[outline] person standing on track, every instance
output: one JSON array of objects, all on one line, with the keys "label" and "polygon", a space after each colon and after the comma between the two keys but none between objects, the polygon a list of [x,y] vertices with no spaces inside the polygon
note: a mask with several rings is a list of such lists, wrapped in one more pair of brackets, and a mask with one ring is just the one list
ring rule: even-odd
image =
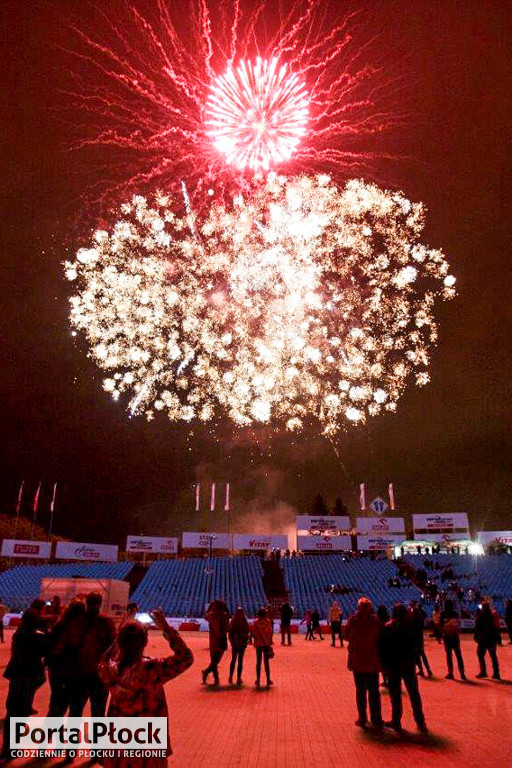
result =
[{"label": "person standing on track", "polygon": [[293,617],[293,609],[287,601],[281,606],[281,618],[280,622],[281,638],[281,644],[285,646],[285,638],[287,638],[288,642],[287,644],[291,646],[291,620]]},{"label": "person standing on track", "polygon": [[267,683],[267,688],[273,685],[270,675],[270,666],[269,661],[273,654],[272,643],[273,645],[273,626],[272,621],[268,618],[266,610],[262,608],[258,611],[256,620],[253,625],[252,632],[256,654],[256,686],[260,687],[262,660],[264,664]]},{"label": "person standing on track", "polygon": [[379,685],[379,640],[381,632],[381,623],[373,611],[373,604],[369,598],[361,597],[358,602],[357,612],[348,619],[345,632],[345,636],[348,643],[348,669],[353,673],[356,691],[356,701],[359,716],[356,725],[363,728],[367,727],[367,697],[369,705],[371,722],[374,727],[379,728],[383,726]]},{"label": "person standing on track", "polygon": [[228,646],[227,638],[229,627],[229,618],[227,608],[223,600],[213,600],[206,614],[206,619],[209,624],[209,637],[210,665],[202,671],[202,682],[206,685],[209,674],[213,672],[214,680],[214,685],[219,685],[219,679],[218,666]]},{"label": "person standing on track", "polygon": [[389,691],[392,708],[392,717],[391,726],[398,732],[402,731],[401,721],[403,712],[402,701],[402,679],[405,685],[411,704],[415,721],[419,730],[423,733],[427,732],[416,672],[417,656],[417,631],[413,623],[412,617],[403,604],[395,604],[393,611],[393,618],[383,628],[379,644],[380,657],[383,670],[387,673]]},{"label": "person standing on track", "polygon": [[245,613],[242,607],[238,607],[234,614],[229,626],[229,637],[232,649],[229,677],[229,683],[233,685],[233,677],[235,669],[237,663],[237,686],[242,685],[242,674],[244,654],[248,643],[250,632],[250,627]]},{"label": "person standing on track", "polygon": [[333,601],[329,610],[329,614],[328,618],[331,630],[331,634],[332,640],[331,644],[334,648],[336,637],[339,637],[341,647],[343,647],[342,622],[343,613],[338,601]]},{"label": "person standing on track", "polygon": [[320,624],[320,615],[317,609],[315,608],[311,615],[312,634],[314,639],[314,633],[317,632],[319,636],[322,641],[324,640]]},{"label": "person standing on track", "polygon": [[486,653],[488,653],[491,659],[493,670],[493,678],[498,680],[501,679],[496,649],[498,643],[499,633],[496,627],[495,622],[490,605],[488,601],[483,601],[482,606],[477,613],[475,623],[474,639],[477,643],[477,654],[480,666],[480,672],[475,676],[478,678],[483,678],[487,677],[486,661]]},{"label": "person standing on track", "polygon": [[447,599],[443,610],[440,617],[442,634],[446,656],[448,672],[445,679],[454,680],[453,655],[454,653],[457,660],[460,676],[463,681],[467,681],[464,668],[464,663],[461,651],[460,640],[460,624],[459,617],[452,600]]}]

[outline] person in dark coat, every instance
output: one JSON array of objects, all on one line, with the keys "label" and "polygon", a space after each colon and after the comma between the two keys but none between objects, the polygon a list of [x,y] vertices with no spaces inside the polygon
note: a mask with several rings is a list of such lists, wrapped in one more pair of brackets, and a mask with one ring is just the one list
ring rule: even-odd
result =
[{"label": "person in dark coat", "polygon": [[440,615],[442,636],[445,649],[448,671],[446,679],[454,680],[453,653],[457,660],[460,675],[462,680],[466,681],[467,679],[465,674],[464,665],[460,644],[460,626],[459,617],[452,600],[447,599],[443,610]]},{"label": "person in dark coat", "polygon": [[40,628],[40,616],[36,610],[28,609],[23,614],[20,625],[14,634],[12,640],[10,659],[4,672],[4,677],[10,682],[6,702],[6,713],[4,721],[3,744],[1,758],[8,760],[12,758],[10,746],[10,717],[29,717],[33,710],[33,702],[36,690],[45,682],[43,659],[47,651],[47,639],[45,634]]},{"label": "person in dark coat", "polygon": [[474,638],[477,643],[477,654],[480,665],[480,672],[475,676],[478,678],[483,678],[487,677],[486,661],[486,653],[488,653],[491,659],[493,670],[493,678],[500,680],[500,675],[499,666],[496,649],[498,642],[499,634],[496,628],[495,622],[490,605],[486,600],[476,614]]},{"label": "person in dark coat", "polygon": [[416,632],[410,615],[406,607],[402,604],[396,604],[393,610],[393,618],[384,627],[381,634],[379,645],[380,660],[383,669],[387,674],[392,710],[391,726],[398,732],[402,731],[401,721],[403,712],[401,683],[403,679],[411,704],[414,718],[419,730],[423,733],[427,732],[416,673],[417,653],[417,643]]},{"label": "person in dark coat", "polygon": [[507,599],[505,613],[505,622],[509,636],[509,644],[512,644],[512,599]]},{"label": "person in dark coat", "polygon": [[377,728],[381,728],[383,724],[381,710],[381,702],[379,688],[379,641],[381,630],[381,623],[373,611],[372,601],[365,597],[360,597],[356,613],[349,618],[346,625],[345,636],[348,643],[348,669],[353,673],[356,692],[356,700],[359,717],[355,724],[364,729],[367,725],[367,697],[369,705],[372,725]]},{"label": "person in dark coat", "polygon": [[203,684],[207,684],[208,676],[212,673],[214,677],[214,684],[218,686],[219,682],[218,666],[228,646],[227,638],[229,627],[229,616],[227,608],[223,600],[214,600],[210,605],[206,615],[206,619],[209,624],[209,637],[210,665],[202,671],[202,680]]},{"label": "person in dark coat", "polygon": [[285,646],[285,637],[288,641],[288,645],[291,645],[291,620],[293,617],[293,610],[289,603],[285,602],[281,608],[281,619],[280,623],[281,635],[281,644]]},{"label": "person in dark coat", "polygon": [[101,613],[102,597],[98,592],[92,592],[87,595],[83,638],[80,644],[78,653],[79,673],[71,691],[71,701],[69,707],[69,714],[73,717],[82,717],[85,705],[90,699],[91,717],[103,717],[105,714],[108,692],[98,673],[98,666],[104,654],[114,641],[116,634],[115,624],[111,618]]},{"label": "person in dark coat", "polygon": [[321,630],[320,621],[320,615],[317,609],[316,609],[311,613],[312,635],[314,639],[314,633],[317,632],[323,642],[324,638]]},{"label": "person in dark coat", "polygon": [[233,676],[236,664],[238,661],[237,670],[237,685],[242,685],[242,677],[243,661],[250,634],[250,627],[245,612],[240,606],[235,612],[233,617],[230,622],[228,634],[232,649],[229,676],[229,683],[233,685]]},{"label": "person in dark coat", "polygon": [[48,638],[48,650],[46,661],[49,673],[49,680],[51,693],[48,713],[48,717],[63,717],[71,703],[73,690],[77,684],[80,675],[79,654],[81,644],[84,638],[86,619],[86,610],[83,602],[77,601],[71,603],[64,613],[63,617],[55,624]]},{"label": "person in dark coat", "polygon": [[424,647],[424,633],[426,614],[422,607],[414,599],[411,603],[411,620],[416,642],[416,650],[417,654],[416,663],[418,667],[420,676],[424,678],[423,663],[429,677],[432,677],[432,673]]},{"label": "person in dark coat", "polygon": [[[385,605],[380,605],[377,609],[376,615],[379,620],[381,624],[381,630],[385,625],[390,619],[389,611]],[[382,684],[384,687],[388,687],[388,683],[387,674],[382,669],[382,677],[383,679]]]}]

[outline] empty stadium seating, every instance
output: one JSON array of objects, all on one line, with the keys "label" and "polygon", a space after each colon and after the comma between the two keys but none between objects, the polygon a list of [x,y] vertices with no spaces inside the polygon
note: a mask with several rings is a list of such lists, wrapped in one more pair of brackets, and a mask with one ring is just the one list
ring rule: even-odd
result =
[{"label": "empty stadium seating", "polygon": [[[408,602],[413,599],[419,599],[421,595],[420,589],[412,585],[397,588],[388,586],[388,578],[397,576],[396,566],[390,560],[377,560],[373,561],[369,558],[348,559],[341,555],[307,556],[299,558],[281,560],[284,571],[285,584],[290,596],[290,600],[295,609],[296,616],[301,618],[308,609],[318,609],[322,617],[326,617],[332,601],[336,599],[342,608],[346,616],[354,611],[359,597],[364,596],[370,597],[376,606],[383,604],[390,608],[398,601]],[[340,585],[351,590],[348,595],[334,595],[326,593],[325,588],[329,584]]]},{"label": "empty stadium seating", "polygon": [[141,610],[146,611],[159,606],[169,615],[199,617],[203,615],[208,598],[208,581],[211,568],[211,598],[224,598],[230,610],[234,611],[240,604],[251,617],[263,605],[267,602],[262,583],[263,568],[258,557],[214,557],[211,562],[205,558],[191,558],[184,560],[157,561],[150,566],[146,575],[132,595],[132,599],[138,603]]},{"label": "empty stadium seating", "polygon": [[0,599],[13,612],[21,611],[28,607],[33,600],[40,595],[41,579],[45,577],[53,577],[57,578],[74,577],[97,579],[102,578],[124,580],[133,565],[129,562],[102,562],[100,563],[69,563],[37,565],[38,566],[25,565],[17,566],[0,574]]}]

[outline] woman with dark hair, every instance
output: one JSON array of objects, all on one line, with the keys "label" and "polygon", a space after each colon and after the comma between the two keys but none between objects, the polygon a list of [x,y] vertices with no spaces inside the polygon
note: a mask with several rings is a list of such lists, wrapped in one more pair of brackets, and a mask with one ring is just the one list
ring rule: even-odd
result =
[{"label": "woman with dark hair", "polygon": [[60,717],[64,716],[72,700],[71,695],[80,673],[79,656],[79,651],[84,635],[86,619],[86,612],[85,605],[80,601],[73,601],[65,611],[63,616],[54,626],[48,638],[49,651],[46,658],[46,663],[48,667],[51,693],[48,716]]},{"label": "woman with dark hair", "polygon": [[[110,693],[110,702],[107,715],[111,717],[169,717],[164,689],[164,684],[182,673],[193,664],[193,655],[177,631],[168,624],[162,611],[157,609],[152,614],[155,625],[161,630],[168,641],[173,654],[166,658],[151,658],[143,655],[148,639],[146,627],[135,621],[124,624],[118,633],[117,640],[107,652],[98,669],[102,681]],[[167,757],[119,757],[105,757],[103,761],[104,768],[167,768]],[[168,735],[167,755],[171,754],[170,740]]]},{"label": "woman with dark hair", "polygon": [[264,663],[267,682],[267,687],[274,685],[270,677],[270,668],[269,661],[273,654],[272,646],[273,642],[273,626],[271,620],[268,618],[266,609],[260,609],[257,614],[257,617],[253,625],[252,632],[256,654],[256,687],[260,686],[261,669],[262,659]]},{"label": "woman with dark hair", "polygon": [[250,628],[243,608],[238,607],[230,623],[229,630],[229,637],[232,649],[232,653],[230,665],[229,683],[233,685],[233,676],[235,669],[236,662],[238,661],[237,670],[237,685],[242,685],[242,679],[243,659],[248,642],[250,633]]},{"label": "woman with dark hair", "polygon": [[44,682],[45,678],[43,661],[47,648],[46,635],[39,629],[40,623],[40,616],[36,610],[29,609],[24,612],[19,627],[13,635],[11,649],[11,656],[3,675],[9,682],[9,688],[6,703],[6,715],[4,721],[4,735],[1,756],[5,759],[11,759],[9,727],[11,717],[27,717],[31,715],[35,692]]}]

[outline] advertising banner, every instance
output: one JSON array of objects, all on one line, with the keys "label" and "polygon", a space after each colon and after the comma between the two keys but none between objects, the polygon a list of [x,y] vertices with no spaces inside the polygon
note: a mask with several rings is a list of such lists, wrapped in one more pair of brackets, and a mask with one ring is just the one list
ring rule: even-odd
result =
[{"label": "advertising banner", "polygon": [[332,535],[336,535],[342,532],[348,532],[351,528],[349,516],[307,516],[301,515],[296,517],[296,524],[298,535],[306,536],[307,535],[322,535],[326,533]]},{"label": "advertising banner", "polygon": [[367,551],[376,551],[385,550],[389,547],[393,547],[401,544],[404,540],[404,534],[383,533],[382,535],[375,533],[370,533],[366,535],[357,535],[357,546],[358,550]]},{"label": "advertising banner", "polygon": [[426,539],[431,542],[438,543],[447,543],[467,540],[470,538],[468,530],[467,532],[439,533],[418,534],[415,531],[415,539],[421,540]]},{"label": "advertising banner", "polygon": [[351,548],[351,536],[335,536],[307,535],[297,537],[297,549],[305,551],[349,551]]},{"label": "advertising banner", "polygon": [[252,534],[233,534],[233,549],[238,550],[269,550],[274,548],[279,549],[288,549],[288,535],[274,535]]},{"label": "advertising banner", "polygon": [[182,548],[193,548],[210,549],[210,542],[213,549],[231,549],[231,535],[224,533],[211,533],[189,532],[183,532],[182,537]]},{"label": "advertising banner", "polygon": [[178,554],[178,538],[139,536],[131,535],[127,536],[126,551],[136,553]]},{"label": "advertising banner", "polygon": [[469,526],[468,517],[466,513],[455,513],[451,514],[425,514],[413,515],[413,526],[415,533],[421,533],[425,534],[427,538],[431,538],[430,534],[439,534],[455,532],[468,532]]},{"label": "advertising banner", "polygon": [[86,561],[117,561],[118,557],[118,547],[114,545],[86,543],[66,542],[57,542],[55,557],[58,559],[81,560]]},{"label": "advertising banner", "polygon": [[45,559],[49,559],[51,555],[51,542],[5,539],[2,541],[1,556],[8,557],[30,558]]},{"label": "advertising banner", "polygon": [[[394,533],[401,533],[405,534],[405,520],[401,517],[389,517],[383,516],[378,518],[366,517],[358,517],[356,521],[358,534],[368,534],[375,533],[379,534]],[[402,539],[406,537],[403,535]]]},{"label": "advertising banner", "polygon": [[512,531],[481,531],[477,533],[477,541],[484,546],[494,543],[495,544],[503,544],[507,546],[512,546]]}]

